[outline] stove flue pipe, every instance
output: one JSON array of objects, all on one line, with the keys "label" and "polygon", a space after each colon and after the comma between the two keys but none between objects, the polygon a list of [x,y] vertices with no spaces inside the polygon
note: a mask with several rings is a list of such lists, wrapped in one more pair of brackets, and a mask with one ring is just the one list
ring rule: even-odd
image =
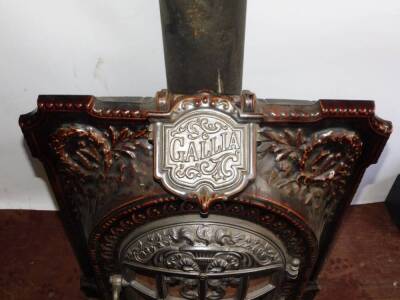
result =
[{"label": "stove flue pipe", "polygon": [[169,92],[180,94],[193,94],[200,90],[211,90],[217,93],[230,95],[240,94],[242,87],[243,58],[245,31],[246,8],[247,0],[160,0],[160,6],[165,58],[167,81]]}]

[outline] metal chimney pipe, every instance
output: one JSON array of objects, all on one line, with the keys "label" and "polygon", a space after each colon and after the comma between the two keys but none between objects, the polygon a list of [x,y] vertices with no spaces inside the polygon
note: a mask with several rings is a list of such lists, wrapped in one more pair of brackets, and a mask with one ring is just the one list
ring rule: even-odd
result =
[{"label": "metal chimney pipe", "polygon": [[246,8],[247,0],[160,0],[160,6],[168,90],[173,93],[184,94],[192,94],[200,90],[211,90],[217,93],[230,95],[240,94],[242,87],[243,58],[245,31]]}]

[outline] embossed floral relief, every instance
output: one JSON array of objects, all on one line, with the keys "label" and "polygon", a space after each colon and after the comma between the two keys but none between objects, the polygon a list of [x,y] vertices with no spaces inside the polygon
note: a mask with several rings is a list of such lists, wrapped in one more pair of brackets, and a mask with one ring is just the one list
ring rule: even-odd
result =
[{"label": "embossed floral relief", "polygon": [[90,214],[95,214],[103,204],[121,194],[128,193],[127,187],[133,186],[145,189],[146,185],[145,175],[149,172],[149,168],[152,164],[152,147],[147,141],[148,131],[146,127],[132,129],[125,127],[121,128],[110,126],[106,129],[102,130],[83,124],[68,124],[57,129],[51,137],[50,146],[55,154],[57,170],[61,176],[62,184],[68,201],[72,203],[76,215],[84,224]]},{"label": "embossed floral relief", "polygon": [[258,156],[259,161],[268,155],[272,155],[274,163],[272,168],[267,169],[263,175],[270,186],[279,191],[281,195],[299,201],[305,205],[316,222],[317,226],[321,225],[331,214],[345,192],[347,178],[351,175],[354,166],[362,151],[362,141],[356,132],[345,129],[335,128],[306,134],[302,128],[278,129],[263,127],[259,135]]},{"label": "embossed floral relief", "polygon": [[207,247],[207,249],[212,249],[216,251],[227,251],[234,250],[251,254],[252,259],[246,259],[246,265],[236,265],[242,268],[265,265],[282,262],[281,254],[274,244],[268,241],[248,232],[220,225],[209,224],[211,225],[178,225],[173,227],[160,230],[148,234],[144,237],[134,242],[127,251],[126,259],[140,263],[147,263],[152,259],[153,263],[160,264],[156,261],[158,251],[164,252],[167,248],[176,250],[185,247],[195,247],[192,249]]}]

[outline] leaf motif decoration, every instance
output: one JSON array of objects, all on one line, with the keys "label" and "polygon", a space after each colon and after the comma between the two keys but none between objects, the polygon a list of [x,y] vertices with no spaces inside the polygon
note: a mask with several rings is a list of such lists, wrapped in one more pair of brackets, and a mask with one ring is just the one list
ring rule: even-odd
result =
[{"label": "leaf motif decoration", "polygon": [[353,166],[362,153],[362,141],[355,132],[341,128],[323,130],[306,135],[302,128],[278,129],[263,127],[259,133],[259,139],[258,154],[261,159],[267,155],[273,155],[275,162],[274,167],[265,173],[267,183],[276,188],[285,196],[299,199],[313,210],[318,210],[323,213],[324,209],[328,215],[340,197],[345,192],[346,179],[351,173]]}]

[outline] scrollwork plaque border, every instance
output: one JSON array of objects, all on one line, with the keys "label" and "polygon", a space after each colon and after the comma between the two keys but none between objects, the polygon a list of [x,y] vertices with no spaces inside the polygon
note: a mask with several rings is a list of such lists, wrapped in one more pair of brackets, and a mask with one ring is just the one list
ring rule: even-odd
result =
[{"label": "scrollwork plaque border", "polygon": [[[242,191],[256,175],[256,142],[258,125],[254,119],[242,117],[243,113],[235,104],[232,98],[214,96],[208,93],[203,93],[198,97],[185,97],[178,99],[169,113],[153,114],[152,123],[154,146],[154,176],[170,192],[180,197],[195,199],[201,204],[202,212],[206,214],[211,203],[219,199],[225,199]],[[177,151],[175,146],[186,149],[184,151]]]}]

